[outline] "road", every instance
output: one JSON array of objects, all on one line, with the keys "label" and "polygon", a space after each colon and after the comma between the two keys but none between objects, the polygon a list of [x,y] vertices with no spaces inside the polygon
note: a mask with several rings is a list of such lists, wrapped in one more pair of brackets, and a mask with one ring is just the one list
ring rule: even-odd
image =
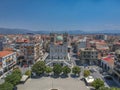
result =
[{"label": "road", "polygon": [[73,47],[70,53],[71,60],[73,64],[74,65],[78,65],[79,63],[79,59],[77,59],[77,57],[76,53],[73,52]]},{"label": "road", "polygon": [[100,67],[96,66],[90,66],[92,67],[88,66],[91,68],[94,68],[96,71],[90,74],[96,79],[99,78],[104,81],[105,86],[108,87],[119,87],[119,86],[113,79],[109,80],[111,79],[106,79],[105,80],[104,75],[101,74],[98,69]]}]

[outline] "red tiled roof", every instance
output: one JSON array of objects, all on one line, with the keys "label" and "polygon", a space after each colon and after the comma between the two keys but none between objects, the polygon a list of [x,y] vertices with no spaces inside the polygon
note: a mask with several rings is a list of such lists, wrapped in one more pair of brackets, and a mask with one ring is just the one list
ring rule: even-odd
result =
[{"label": "red tiled roof", "polygon": [[27,42],[31,42],[27,39],[17,39],[16,42],[22,43]]},{"label": "red tiled roof", "polygon": [[13,53],[12,51],[0,51],[0,56],[1,58],[5,56]]},{"label": "red tiled roof", "polygon": [[108,57],[103,57],[102,60],[106,62],[110,65],[114,65],[114,57],[111,55],[106,56]]},{"label": "red tiled roof", "polygon": [[2,50],[7,51],[13,51],[13,49],[11,48],[5,48]]}]

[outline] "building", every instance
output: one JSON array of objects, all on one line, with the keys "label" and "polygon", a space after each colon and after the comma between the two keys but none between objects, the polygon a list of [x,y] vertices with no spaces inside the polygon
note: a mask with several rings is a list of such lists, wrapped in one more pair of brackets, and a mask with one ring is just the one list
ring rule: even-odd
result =
[{"label": "building", "polygon": [[34,64],[37,60],[41,60],[44,54],[43,53],[43,45],[42,47],[43,43],[43,42],[40,35],[24,35],[26,36],[23,35],[18,37],[17,38],[15,42],[15,47],[17,50],[18,51],[19,49],[18,56],[18,62],[21,66],[24,65],[29,65]]},{"label": "building", "polygon": [[54,64],[58,63],[64,66],[64,65],[71,66],[71,63],[68,51],[68,34],[67,33],[63,34],[57,34],[51,33],[50,35],[50,39],[49,52],[49,56],[47,60],[46,61],[47,65],[53,66]]},{"label": "building", "polygon": [[16,65],[17,60],[16,57],[16,52],[8,51],[0,51],[0,72],[1,74],[10,69],[15,65]]},{"label": "building", "polygon": [[96,40],[107,40],[107,35],[101,34],[97,35],[95,37]]},{"label": "building", "polygon": [[117,51],[116,49],[115,56],[116,54],[115,59],[113,72],[113,76],[120,84],[120,50],[118,49]]},{"label": "building", "polygon": [[26,65],[33,64],[39,59],[42,58],[43,54],[42,49],[42,47],[40,43],[24,43],[22,44],[21,44],[20,48],[21,52],[24,57],[23,64],[27,63],[25,64],[28,64]]},{"label": "building", "polygon": [[[78,50],[81,48],[86,48],[87,46],[87,39],[86,41],[87,37],[84,37],[84,39],[80,39],[77,43],[77,50]],[[79,51],[77,51],[77,52],[78,52]]]},{"label": "building", "polygon": [[116,51],[116,50],[120,49],[120,40],[119,42],[115,42],[112,47],[112,51]]},{"label": "building", "polygon": [[4,50],[3,49],[3,43],[4,42],[0,41],[0,51]]},{"label": "building", "polygon": [[104,69],[102,70],[109,72],[107,73],[112,73],[112,71],[114,67],[114,55],[109,55],[105,57],[102,57],[100,61],[100,66]]},{"label": "building", "polygon": [[91,65],[95,63],[97,63],[98,57],[98,51],[92,48],[82,48],[80,49],[79,50],[79,54],[80,64],[87,64]]}]

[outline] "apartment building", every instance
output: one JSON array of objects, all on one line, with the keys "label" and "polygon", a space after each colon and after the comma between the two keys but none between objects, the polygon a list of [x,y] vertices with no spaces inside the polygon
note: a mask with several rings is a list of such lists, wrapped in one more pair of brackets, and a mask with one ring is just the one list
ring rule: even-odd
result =
[{"label": "apartment building", "polygon": [[0,51],[0,72],[1,74],[6,71],[13,67],[15,65],[16,65],[17,60],[16,57],[16,52],[8,51]]},{"label": "apartment building", "polygon": [[91,65],[92,64],[97,63],[98,57],[98,51],[92,48],[82,48],[80,49],[79,50],[79,54],[80,64],[87,64]]},{"label": "apartment building", "polygon": [[115,59],[113,72],[113,76],[120,84],[120,50],[118,49],[117,51],[116,49],[115,56],[116,54]]}]

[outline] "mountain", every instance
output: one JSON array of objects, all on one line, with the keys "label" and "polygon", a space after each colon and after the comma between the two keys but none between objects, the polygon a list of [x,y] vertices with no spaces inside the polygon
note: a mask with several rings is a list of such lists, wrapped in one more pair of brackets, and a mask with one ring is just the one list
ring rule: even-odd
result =
[{"label": "mountain", "polygon": [[90,32],[92,33],[97,33],[100,34],[98,33],[103,34],[120,34],[120,30],[101,30],[97,31]]},{"label": "mountain", "polygon": [[67,30],[55,31],[43,30],[35,31],[24,29],[16,29],[4,28],[0,28],[0,34],[25,34],[29,33],[38,34],[48,34],[52,32],[55,33],[65,33],[65,32],[69,34],[120,34],[120,30],[106,30],[92,31],[93,30],[89,31],[75,30]]},{"label": "mountain", "polygon": [[14,29],[4,28],[0,28],[0,34],[23,34],[28,33],[32,33],[34,32],[29,30],[23,29]]},{"label": "mountain", "polygon": [[44,30],[46,31],[35,31],[35,33],[43,34],[56,33],[63,33],[76,34],[82,34],[87,33],[80,30],[69,30],[65,31],[67,30],[55,31],[50,31]]}]

